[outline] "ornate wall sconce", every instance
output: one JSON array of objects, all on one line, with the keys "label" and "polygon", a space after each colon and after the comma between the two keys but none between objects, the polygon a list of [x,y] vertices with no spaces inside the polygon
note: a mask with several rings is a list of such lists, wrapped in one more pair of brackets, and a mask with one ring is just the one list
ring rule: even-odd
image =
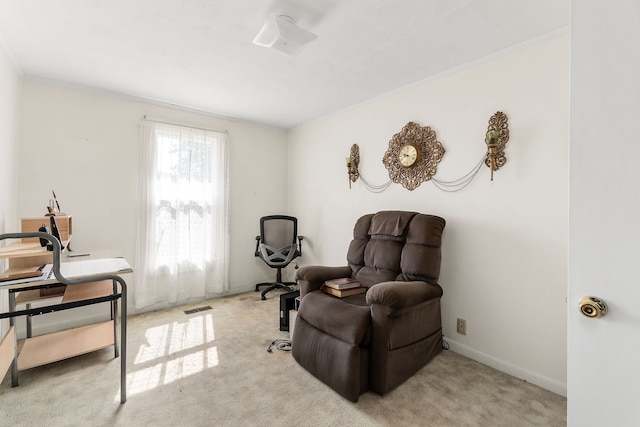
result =
[{"label": "ornate wall sconce", "polygon": [[504,153],[505,146],[509,139],[508,120],[507,115],[499,111],[490,118],[485,140],[488,150],[485,160],[485,164],[491,169],[491,181],[493,181],[493,173],[501,167],[508,161]]},{"label": "ornate wall sconce", "polygon": [[349,188],[351,188],[351,183],[356,181],[359,177],[359,173],[358,169],[360,160],[359,152],[359,148],[357,144],[353,144],[351,148],[349,157],[346,158],[346,162],[348,174],[349,182]]}]

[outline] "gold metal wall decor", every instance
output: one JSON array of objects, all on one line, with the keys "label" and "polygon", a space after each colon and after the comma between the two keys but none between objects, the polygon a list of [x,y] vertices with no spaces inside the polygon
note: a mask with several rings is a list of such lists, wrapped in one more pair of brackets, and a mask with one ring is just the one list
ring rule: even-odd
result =
[{"label": "gold metal wall decor", "polygon": [[382,160],[389,172],[389,176],[393,182],[401,184],[405,188],[411,191],[418,187],[422,182],[430,180],[436,173],[437,165],[441,160],[445,152],[441,143],[437,140],[435,131],[427,126],[423,127],[414,122],[408,122],[399,133],[395,134],[389,142],[388,148]]},{"label": "gold metal wall decor", "polygon": [[360,159],[359,152],[359,148],[357,144],[353,144],[350,151],[350,155],[346,159],[347,168],[349,181],[349,188],[351,188],[351,182],[356,182],[359,176],[359,170],[358,170]]},{"label": "gold metal wall decor", "polygon": [[505,146],[509,139],[508,119],[505,113],[498,111],[490,118],[485,140],[488,150],[485,160],[485,164],[491,169],[491,181],[493,181],[493,176],[494,172],[504,165],[508,161],[504,153]]}]

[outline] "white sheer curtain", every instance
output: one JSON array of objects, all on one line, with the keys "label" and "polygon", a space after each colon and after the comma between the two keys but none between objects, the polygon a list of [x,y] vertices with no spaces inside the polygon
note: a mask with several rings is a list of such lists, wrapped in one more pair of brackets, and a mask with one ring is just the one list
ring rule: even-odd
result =
[{"label": "white sheer curtain", "polygon": [[228,184],[226,134],[217,132],[161,123],[145,122],[142,126],[142,150],[141,155],[138,230],[136,262],[136,278],[133,298],[136,309],[158,308],[198,300],[228,291]]}]

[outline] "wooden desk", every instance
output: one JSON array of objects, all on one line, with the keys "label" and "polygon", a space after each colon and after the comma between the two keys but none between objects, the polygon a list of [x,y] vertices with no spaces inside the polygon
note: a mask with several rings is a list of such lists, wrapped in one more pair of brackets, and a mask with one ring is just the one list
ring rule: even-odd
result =
[{"label": "wooden desk", "polygon": [[[18,371],[28,369],[101,349],[113,345],[115,357],[121,357],[121,403],[126,402],[126,341],[127,291],[126,282],[119,275],[132,272],[131,267],[124,261],[124,267],[117,265],[118,258],[103,258],[104,253],[97,253],[87,257],[69,257],[69,253],[61,256],[60,244],[55,240],[53,254],[40,247],[39,243],[25,243],[24,241],[0,248],[0,258],[10,258],[10,271],[13,260],[40,259],[44,257],[52,257],[54,274],[52,278],[20,283],[0,284],[0,289],[7,289],[9,294],[9,312],[0,313],[0,318],[10,318],[10,331],[0,342],[0,374],[5,375],[9,359],[12,379],[12,387],[18,386]],[[110,301],[111,309],[111,319],[106,321],[33,337],[30,330],[30,317]],[[18,354],[15,328],[15,320],[21,316],[27,316],[27,338]],[[51,241],[52,237],[44,233],[15,233],[0,235],[0,239],[42,237]],[[64,286],[62,298],[53,299],[49,296],[42,296],[40,290]],[[118,348],[117,330],[118,317],[120,321],[120,352]],[[32,308],[31,303],[36,301],[43,302],[48,305]],[[121,315],[118,315],[118,300],[121,300]],[[27,308],[18,310],[18,304],[25,304]]]}]

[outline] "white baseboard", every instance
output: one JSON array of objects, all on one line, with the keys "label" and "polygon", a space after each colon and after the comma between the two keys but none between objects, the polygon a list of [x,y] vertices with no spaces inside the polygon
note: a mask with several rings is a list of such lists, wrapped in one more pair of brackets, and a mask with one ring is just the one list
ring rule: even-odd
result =
[{"label": "white baseboard", "polygon": [[560,395],[567,397],[567,384],[563,383],[538,374],[476,350],[463,344],[457,342],[449,338],[445,337],[444,339],[449,345],[450,350],[512,376],[523,380]]}]

